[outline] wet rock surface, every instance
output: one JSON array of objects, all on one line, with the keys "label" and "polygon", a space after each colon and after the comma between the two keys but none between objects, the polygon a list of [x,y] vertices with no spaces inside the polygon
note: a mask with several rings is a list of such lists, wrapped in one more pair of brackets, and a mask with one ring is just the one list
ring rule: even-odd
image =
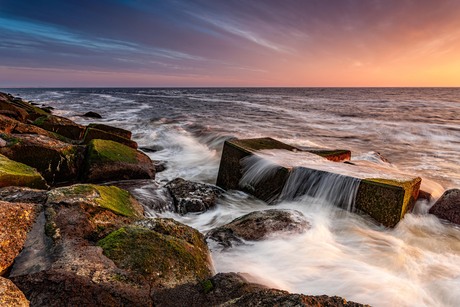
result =
[{"label": "wet rock surface", "polygon": [[0,200],[8,202],[30,203],[41,204],[45,204],[47,197],[47,190],[41,190],[15,186],[6,187],[0,188]]},{"label": "wet rock surface", "polygon": [[224,192],[218,187],[212,185],[188,181],[181,178],[177,178],[164,185],[170,192],[174,200],[175,211],[182,215],[191,212],[204,212],[215,206],[219,196]]},{"label": "wet rock surface", "polygon": [[210,230],[206,235],[206,241],[213,241],[226,248],[243,243],[243,241],[257,241],[262,240],[274,235],[287,234],[298,234],[306,231],[311,227],[309,222],[301,212],[294,210],[271,209],[267,210],[252,212],[236,219],[226,225]]},{"label": "wet rock surface", "polygon": [[432,207],[430,208],[429,213],[435,215],[439,218],[449,221],[458,225],[460,225],[460,189],[451,189],[444,192],[444,193]]}]

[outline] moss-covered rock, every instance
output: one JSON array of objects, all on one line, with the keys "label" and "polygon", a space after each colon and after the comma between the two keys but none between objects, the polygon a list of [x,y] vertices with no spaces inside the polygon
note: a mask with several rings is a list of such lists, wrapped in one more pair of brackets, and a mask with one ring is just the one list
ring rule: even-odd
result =
[{"label": "moss-covered rock", "polygon": [[164,226],[156,222],[152,228],[146,224],[129,226],[118,229],[99,241],[98,245],[102,247],[106,256],[113,260],[118,267],[146,278],[154,286],[172,287],[190,282],[194,282],[211,277],[212,271],[209,252],[202,236],[197,230],[171,220]]},{"label": "moss-covered rock", "polygon": [[132,136],[132,132],[121,128],[111,126],[103,124],[95,124],[93,123],[88,125],[88,128],[96,129],[114,135],[116,135],[122,138],[130,140]]},{"label": "moss-covered rock", "polygon": [[29,307],[29,302],[24,295],[12,281],[6,278],[0,277],[0,306],[7,307]]},{"label": "moss-covered rock", "polygon": [[73,181],[77,180],[83,161],[84,148],[81,146],[74,145],[41,135],[29,134],[12,134],[4,137],[7,142],[7,146],[0,147],[0,153],[13,160],[26,164],[35,168],[39,171],[49,184]]},{"label": "moss-covered rock", "polygon": [[91,140],[98,139],[109,140],[120,143],[122,144],[130,147],[135,149],[139,148],[136,142],[126,138],[119,136],[120,135],[110,133],[105,131],[90,127],[88,127],[85,133],[83,138],[83,142],[84,144],[88,144]]},{"label": "moss-covered rock", "polygon": [[9,159],[3,155],[0,154],[0,187],[15,186],[23,186],[33,188],[44,189],[48,188],[46,182],[37,170],[29,166]]},{"label": "moss-covered rock", "polygon": [[73,140],[81,140],[86,128],[85,127],[74,122],[66,118],[52,115],[47,115],[35,119],[34,124],[48,131],[54,132]]},{"label": "moss-covered rock", "polygon": [[39,108],[32,105],[32,104],[17,97],[13,97],[12,95],[3,93],[0,93],[0,100],[4,101],[18,108],[27,112],[28,114],[28,118],[32,120],[34,120],[38,117],[49,114],[47,112]]},{"label": "moss-covered rock", "polygon": [[0,113],[4,115],[12,118],[24,123],[26,122],[29,116],[29,115],[26,110],[23,109],[18,107],[13,104],[4,96],[0,94]]},{"label": "moss-covered rock", "polygon": [[132,148],[113,141],[96,139],[89,142],[85,159],[85,172],[83,175],[83,179],[89,182],[97,182],[130,179],[154,179],[155,175],[154,165],[148,156],[143,153]]},{"label": "moss-covered rock", "polygon": [[27,234],[41,209],[41,207],[35,204],[19,203],[12,203],[0,201],[0,276],[12,265],[14,260],[23,248]]},{"label": "moss-covered rock", "polygon": [[70,205],[77,204],[84,204],[90,206],[100,207],[111,211],[116,214],[128,217],[143,217],[143,208],[129,192],[114,186],[102,186],[91,184],[77,184],[75,185],[54,189],[48,192],[47,204],[66,204]]}]

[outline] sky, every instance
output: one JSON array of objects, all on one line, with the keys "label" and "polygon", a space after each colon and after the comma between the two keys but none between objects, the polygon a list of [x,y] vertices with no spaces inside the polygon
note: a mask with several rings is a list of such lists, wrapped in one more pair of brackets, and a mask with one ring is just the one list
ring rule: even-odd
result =
[{"label": "sky", "polygon": [[278,86],[285,87],[434,86],[460,86],[460,0],[246,0],[191,0],[0,0],[0,87],[240,87]]}]

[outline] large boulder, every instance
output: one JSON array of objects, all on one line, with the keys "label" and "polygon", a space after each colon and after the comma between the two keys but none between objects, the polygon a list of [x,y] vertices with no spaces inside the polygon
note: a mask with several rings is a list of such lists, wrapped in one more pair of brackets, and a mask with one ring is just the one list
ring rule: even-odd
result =
[{"label": "large boulder", "polygon": [[[40,108],[36,107],[30,103],[21,99],[22,98],[14,97],[10,94],[0,93],[0,100],[27,112],[28,114],[27,118],[33,120],[41,116],[47,115],[50,113]],[[16,118],[19,119],[23,116],[21,115]],[[18,112],[22,113],[22,110]]]},{"label": "large boulder", "polygon": [[104,255],[113,260],[118,267],[147,280],[152,285],[156,287],[172,287],[182,284],[203,280],[212,276],[212,268],[209,251],[203,237],[197,230],[170,219],[151,219],[138,222],[134,225],[121,228],[113,232],[97,243],[104,249]]},{"label": "large boulder", "polygon": [[83,138],[83,142],[84,144],[88,144],[91,140],[98,139],[109,140],[120,143],[122,144],[130,147],[136,149],[138,148],[138,144],[134,141],[120,136],[119,135],[108,132],[92,127],[87,127],[87,128]]},{"label": "large boulder", "polygon": [[132,148],[113,141],[96,139],[89,142],[85,162],[85,171],[83,175],[83,179],[88,182],[97,182],[132,179],[154,179],[155,175],[155,169],[152,162],[148,156],[143,153]]},{"label": "large boulder", "polygon": [[244,241],[257,241],[265,239],[273,235],[286,234],[298,234],[304,232],[310,228],[310,224],[304,215],[300,212],[296,210],[276,209],[270,209],[268,210],[258,211],[252,212],[236,219],[226,225],[210,230],[206,235],[206,241],[212,240],[225,248],[231,247],[234,244],[240,244]]},{"label": "large boulder", "polygon": [[93,240],[97,240],[112,231],[132,221],[143,217],[143,208],[129,192],[113,186],[101,186],[90,184],[78,184],[54,189],[48,192],[48,196],[46,204],[47,228],[48,236],[58,240],[61,236],[87,238]]},{"label": "large boulder", "polygon": [[46,136],[52,138],[60,139],[60,138],[64,139],[65,138],[55,133],[50,132],[39,127],[34,125],[23,123],[19,121],[5,116],[0,113],[0,132],[8,134],[12,133],[23,134],[37,134]]},{"label": "large boulder", "polygon": [[218,198],[222,193],[224,191],[217,187],[212,185],[188,181],[181,178],[177,178],[164,185],[169,191],[174,199],[175,211],[181,214],[185,214],[189,212],[204,212],[211,208],[213,208],[216,204]]},{"label": "large boulder", "polygon": [[93,123],[88,125],[88,128],[96,129],[110,134],[119,136],[121,138],[127,139],[131,139],[132,135],[131,131],[116,127],[110,126],[111,125],[99,124],[95,124]]},{"label": "large boulder", "polygon": [[41,173],[48,183],[52,185],[56,183],[75,181],[78,177],[81,166],[83,162],[84,148],[81,146],[74,145],[67,143],[41,135],[31,134],[12,134],[8,136],[3,136],[7,142],[6,146],[0,147],[0,153],[13,160],[26,164],[35,168]]},{"label": "large boulder", "polygon": [[88,111],[90,112],[87,112],[81,115],[83,117],[96,118],[101,119],[102,117],[99,113],[92,111]]},{"label": "large boulder", "polygon": [[29,116],[26,110],[23,109],[12,104],[10,100],[6,96],[1,93],[0,94],[0,114],[10,117],[24,123],[26,122]]},{"label": "large boulder", "polygon": [[85,131],[85,127],[74,122],[66,118],[53,115],[46,115],[48,116],[43,116],[36,119],[33,123],[38,126],[48,131],[54,132],[73,140],[81,140]]},{"label": "large boulder", "polygon": [[7,307],[29,307],[29,302],[24,295],[11,280],[1,277],[0,278],[0,306]]},{"label": "large boulder", "polygon": [[47,187],[46,181],[44,179],[36,169],[27,165],[11,160],[4,156],[5,155],[0,154],[0,187],[15,186],[23,186],[33,188],[46,189]]},{"label": "large boulder", "polygon": [[21,251],[24,246],[27,234],[31,228],[41,208],[41,207],[34,204],[22,203],[12,203],[0,201],[0,276],[12,265],[15,258]]},{"label": "large boulder", "polygon": [[429,213],[433,214],[442,219],[447,220],[460,226],[460,189],[451,189],[444,192],[443,194],[430,209]]}]

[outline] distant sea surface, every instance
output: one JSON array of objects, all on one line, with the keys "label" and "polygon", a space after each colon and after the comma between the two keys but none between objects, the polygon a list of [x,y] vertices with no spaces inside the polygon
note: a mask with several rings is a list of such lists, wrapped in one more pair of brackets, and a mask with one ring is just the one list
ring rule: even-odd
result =
[{"label": "distant sea surface", "polygon": [[[96,121],[78,116],[90,110],[100,113],[104,119],[98,121],[133,131],[133,137],[152,159],[167,161],[167,171],[157,174],[157,179],[164,182],[178,177],[215,184],[223,142],[230,137],[249,138],[268,136],[296,146],[352,150],[352,159],[378,161],[384,156],[392,166],[402,171],[422,177],[425,187],[438,197],[446,188],[460,188],[460,88],[183,88],[101,88],[41,89],[0,89],[28,100],[54,107],[57,115],[62,115],[84,124]],[[217,271],[237,271],[250,273],[258,281],[274,287],[309,294],[341,295],[351,300],[376,306],[460,306],[460,229],[451,225],[442,223],[436,218],[426,214],[408,214],[395,229],[385,229],[365,217],[340,211],[313,199],[279,203],[279,207],[299,210],[312,221],[312,229],[304,234],[285,238],[278,238],[234,248],[229,251],[213,251],[213,259]],[[204,232],[251,211],[266,209],[266,205],[240,192],[229,192],[216,209],[198,216],[178,216],[167,214]],[[419,208],[418,213],[427,211]]]}]

